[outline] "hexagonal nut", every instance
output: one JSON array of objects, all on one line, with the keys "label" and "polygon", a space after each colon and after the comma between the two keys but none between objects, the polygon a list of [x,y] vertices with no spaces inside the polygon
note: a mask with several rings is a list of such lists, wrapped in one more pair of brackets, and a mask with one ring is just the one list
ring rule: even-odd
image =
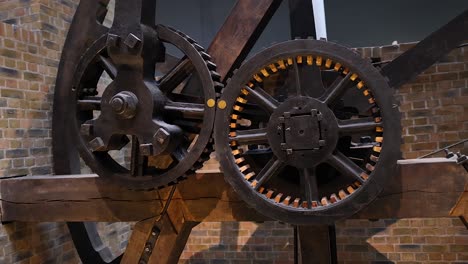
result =
[{"label": "hexagonal nut", "polygon": [[322,147],[326,145],[326,141],[324,140],[319,140],[319,146],[321,146]]},{"label": "hexagonal nut", "polygon": [[124,44],[128,46],[129,48],[133,49],[137,47],[141,42],[140,38],[139,38],[135,35],[133,33],[129,33],[124,42]]},{"label": "hexagonal nut", "polygon": [[120,37],[118,35],[112,34],[108,34],[106,44],[109,46],[113,47],[117,47],[120,43]]},{"label": "hexagonal nut", "polygon": [[93,133],[93,125],[91,124],[82,124],[80,128],[80,134],[84,136],[91,136]]},{"label": "hexagonal nut", "polygon": [[160,127],[156,133],[155,133],[153,138],[154,138],[155,143],[160,144],[158,145],[163,145],[167,141],[170,136],[170,133],[165,130],[166,129],[161,128]]},{"label": "hexagonal nut", "polygon": [[149,143],[145,144],[140,144],[139,149],[140,154],[144,156],[149,156],[153,155],[153,144]]},{"label": "hexagonal nut", "polygon": [[92,151],[106,151],[106,147],[101,137],[97,137],[95,138],[89,142],[89,145]]}]

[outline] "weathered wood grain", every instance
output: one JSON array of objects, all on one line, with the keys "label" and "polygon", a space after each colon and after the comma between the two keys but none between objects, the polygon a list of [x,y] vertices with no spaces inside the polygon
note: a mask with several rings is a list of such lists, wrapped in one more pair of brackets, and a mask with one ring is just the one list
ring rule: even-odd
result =
[{"label": "weathered wood grain", "polygon": [[[28,177],[0,180],[1,207],[2,221],[137,221],[157,216],[161,211],[166,198],[160,198],[157,191],[147,192],[138,192],[126,190],[100,181],[95,175],[77,175],[75,176],[54,176]],[[365,219],[422,217],[441,217],[466,213],[466,198],[451,212],[462,194],[466,195],[463,188],[468,182],[468,174],[453,161],[442,159],[427,159],[423,160],[399,161],[399,172],[378,198],[365,209],[353,217]],[[178,193],[174,196],[173,203],[179,203],[178,208],[183,208],[183,221],[193,222],[212,221],[262,221],[269,220],[247,206],[224,180],[223,174],[199,174],[178,185]],[[170,208],[176,208],[172,204]]]}]

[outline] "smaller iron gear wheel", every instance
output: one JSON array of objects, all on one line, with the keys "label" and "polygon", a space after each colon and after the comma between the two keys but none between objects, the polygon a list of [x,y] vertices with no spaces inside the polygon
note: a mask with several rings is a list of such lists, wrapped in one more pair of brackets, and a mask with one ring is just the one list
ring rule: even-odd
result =
[{"label": "smaller iron gear wheel", "polygon": [[293,224],[328,224],[356,213],[374,200],[394,175],[400,148],[400,123],[398,109],[394,106],[393,92],[379,71],[353,51],[337,44],[309,39],[299,39],[278,44],[264,50],[245,62],[228,83],[219,101],[215,124],[215,140],[216,152],[227,181],[245,202],[263,214],[273,219]]},{"label": "smaller iron gear wheel", "polygon": [[[152,122],[161,123],[177,132],[177,141],[169,141],[171,135],[164,129],[149,130],[156,125],[139,126],[140,131],[131,125],[133,118],[138,119],[139,109],[136,104],[146,105],[149,99],[126,91],[117,93],[113,85],[117,74],[117,69],[108,53],[107,46],[107,35],[103,35],[88,48],[78,63],[71,87],[74,106],[70,105],[70,109],[54,109],[54,111],[64,111],[73,121],[71,133],[81,157],[90,168],[102,178],[117,183],[126,188],[137,190],[148,190],[172,185],[195,173],[209,157],[213,149],[212,133],[215,114],[215,102],[223,86],[220,82],[220,77],[211,58],[198,43],[180,31],[158,24],[155,30],[161,42],[176,49],[184,55],[170,66],[162,65],[167,72],[162,72],[157,80],[143,82],[150,89],[158,89],[158,108],[153,110]],[[186,95],[182,90],[185,84],[192,81],[196,82],[200,90],[198,95]],[[156,144],[171,144],[170,151],[156,152]],[[150,144],[139,143],[140,135],[146,135],[152,139]],[[102,114],[105,109],[111,115],[110,119]],[[107,73],[108,83],[100,77]],[[113,118],[120,114],[121,107],[123,115]],[[99,91],[97,87],[105,87]],[[122,125],[126,121],[129,125]]]}]

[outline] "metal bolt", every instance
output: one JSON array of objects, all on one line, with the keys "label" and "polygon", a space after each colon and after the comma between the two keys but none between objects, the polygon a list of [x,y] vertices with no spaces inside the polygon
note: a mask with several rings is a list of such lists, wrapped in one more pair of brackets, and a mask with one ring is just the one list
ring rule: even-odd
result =
[{"label": "metal bolt", "polygon": [[287,147],[286,143],[281,143],[280,145],[282,150],[285,150]]},{"label": "metal bolt", "polygon": [[291,117],[291,113],[289,112],[284,112],[283,114],[284,118],[290,118]]},{"label": "metal bolt", "polygon": [[153,144],[149,143],[147,144],[140,144],[139,149],[140,154],[144,156],[151,156],[153,153]]},{"label": "metal bolt", "polygon": [[323,115],[320,113],[318,113],[317,116],[317,120],[320,121],[323,119]]},{"label": "metal bolt", "polygon": [[91,136],[93,133],[93,125],[91,124],[82,124],[80,128],[80,131],[81,135],[87,136]]},{"label": "metal bolt", "polygon": [[110,103],[111,108],[122,118],[126,119],[130,119],[134,117],[136,114],[137,107],[138,103],[138,99],[136,95],[132,93],[127,91],[124,91],[117,94],[111,98]]},{"label": "metal bolt", "polygon": [[112,34],[108,34],[107,41],[107,45],[110,46],[114,47],[118,46],[120,41],[120,37],[118,35]]},{"label": "metal bolt", "polygon": [[292,155],[293,154],[293,150],[291,149],[287,149],[286,152],[287,155]]},{"label": "metal bolt", "polygon": [[313,116],[317,115],[317,111],[318,113],[317,109],[311,109],[311,115]]},{"label": "metal bolt", "polygon": [[129,48],[133,49],[138,45],[142,42],[141,41],[137,36],[132,33],[129,33],[124,42],[124,44],[128,46]]},{"label": "metal bolt", "polygon": [[95,138],[89,142],[90,147],[93,152],[96,151],[105,151],[106,149],[105,145],[101,137],[97,137]]},{"label": "metal bolt", "polygon": [[283,117],[279,117],[278,120],[280,123],[284,123],[285,122],[285,118]]},{"label": "metal bolt", "polygon": [[158,144],[162,145],[163,144],[164,144],[169,137],[170,135],[171,134],[164,129],[163,128],[159,128],[157,132],[155,133],[154,138]]},{"label": "metal bolt", "polygon": [[319,146],[323,147],[324,145],[325,147],[326,141],[325,140],[319,140]]},{"label": "metal bolt", "polygon": [[117,98],[113,98],[111,101],[111,107],[115,110],[113,111],[119,112],[123,111],[125,107],[125,103],[123,99],[118,97]]}]

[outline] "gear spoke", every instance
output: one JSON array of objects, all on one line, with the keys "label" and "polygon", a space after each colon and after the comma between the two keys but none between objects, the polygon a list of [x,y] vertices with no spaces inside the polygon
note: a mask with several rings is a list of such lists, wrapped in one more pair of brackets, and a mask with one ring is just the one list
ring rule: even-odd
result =
[{"label": "gear spoke", "polygon": [[271,113],[278,107],[279,103],[278,101],[261,88],[257,86],[256,86],[254,90],[247,86],[243,87],[248,91],[250,98],[266,110]]},{"label": "gear spoke", "polygon": [[253,183],[254,187],[255,191],[256,190],[261,186],[264,184],[273,177],[279,174],[284,167],[285,166],[284,162],[276,158],[276,156],[273,156],[270,160],[260,172],[256,177]]},{"label": "gear spoke", "polygon": [[325,91],[325,92],[320,98],[321,101],[328,105],[331,105],[345,93],[347,89],[351,87],[352,82],[350,78],[351,74],[352,73],[348,73],[347,75],[343,77],[341,76],[337,77],[330,87]]},{"label": "gear spoke", "polygon": [[186,149],[182,147],[180,147],[175,150],[175,151],[171,153],[171,156],[175,161],[180,162],[188,155],[188,153]]},{"label": "gear spoke", "polygon": [[365,181],[361,178],[362,173],[364,173],[364,170],[363,170],[357,165],[342,153],[338,151],[333,155],[332,155],[328,158],[327,162],[341,173],[346,176],[350,177],[362,183]]},{"label": "gear spoke", "polygon": [[99,55],[98,57],[104,69],[111,79],[115,79],[115,78],[117,74],[117,68],[110,58],[107,58],[102,55]]},{"label": "gear spoke", "polygon": [[236,131],[236,136],[232,137],[230,137],[230,140],[236,141],[241,145],[259,144],[264,144],[268,142],[267,135],[267,129],[265,128],[262,128],[258,129],[244,130]]},{"label": "gear spoke", "polygon": [[88,96],[90,97],[85,97],[82,99],[77,101],[79,111],[83,111],[96,110],[100,110],[101,106],[101,97],[94,97]]},{"label": "gear spoke", "polygon": [[165,94],[171,93],[177,86],[181,83],[191,74],[193,70],[193,66],[188,59],[184,57],[160,80],[159,85],[160,90]]},{"label": "gear spoke", "polygon": [[375,122],[375,120],[371,117],[367,118],[360,118],[356,119],[340,120],[338,123],[339,130],[341,134],[345,134],[356,133],[374,130],[378,127],[383,126],[382,122]]},{"label": "gear spoke", "polygon": [[296,61],[294,59],[294,70],[296,85],[296,92],[298,96],[304,95],[305,97],[305,91],[303,91],[303,84],[301,82],[301,78],[298,65]]},{"label": "gear spoke", "polygon": [[305,194],[308,204],[308,208],[310,208],[312,203],[312,201],[318,201],[319,199],[317,180],[316,171],[316,167],[312,167],[314,168],[307,168],[299,169],[299,171],[301,178],[301,185],[303,185],[305,190]]},{"label": "gear spoke", "polygon": [[206,107],[202,104],[191,103],[175,102],[169,101],[164,107],[165,111],[167,111],[169,115],[174,115],[187,119],[196,119],[200,120],[203,119],[205,108]]}]

